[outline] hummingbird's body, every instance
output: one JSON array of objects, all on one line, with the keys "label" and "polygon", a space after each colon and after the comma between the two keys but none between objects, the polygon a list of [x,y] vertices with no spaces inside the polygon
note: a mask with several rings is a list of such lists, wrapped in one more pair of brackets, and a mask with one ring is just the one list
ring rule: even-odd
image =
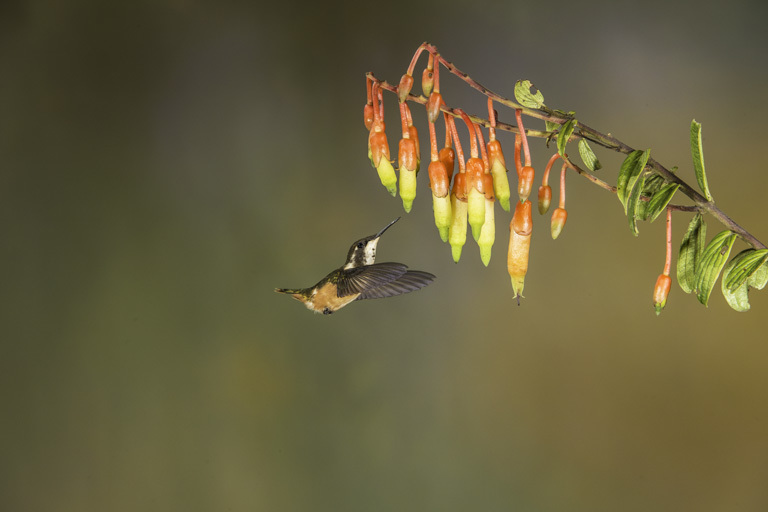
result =
[{"label": "hummingbird's body", "polygon": [[375,264],[376,246],[380,236],[400,218],[398,218],[374,235],[356,241],[349,250],[345,265],[333,271],[314,286],[302,289],[275,289],[276,292],[292,295],[296,299],[304,303],[307,308],[317,313],[330,314],[356,300],[390,297],[414,291],[426,286],[435,279],[435,275],[425,272],[407,270],[407,265],[391,262]]}]

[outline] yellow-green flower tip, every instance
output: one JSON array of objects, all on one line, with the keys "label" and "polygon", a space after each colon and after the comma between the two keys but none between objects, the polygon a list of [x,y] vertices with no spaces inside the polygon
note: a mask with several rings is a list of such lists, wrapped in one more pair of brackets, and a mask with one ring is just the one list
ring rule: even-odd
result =
[{"label": "yellow-green flower tip", "polygon": [[461,249],[466,242],[467,218],[467,203],[459,200],[452,194],[451,199],[452,216],[449,231],[449,243],[451,244],[454,261],[458,262],[461,253]]},{"label": "yellow-green flower tip", "polygon": [[495,239],[495,223],[493,205],[493,201],[486,198],[486,217],[477,242],[480,249],[481,259],[486,267],[488,265],[491,258],[491,252]]},{"label": "yellow-green flower tip", "polygon": [[386,188],[393,197],[397,194],[397,179],[394,168],[389,160],[385,158],[381,158],[377,170],[381,182]]},{"label": "yellow-green flower tip", "polygon": [[416,172],[413,170],[400,169],[400,195],[403,202],[403,205],[406,212],[410,212],[414,200],[416,196]]},{"label": "yellow-green flower tip", "polygon": [[495,197],[500,203],[502,207],[505,211],[510,211],[510,191],[506,168],[504,166],[499,160],[494,160],[491,169],[491,174],[493,178],[494,190]]},{"label": "yellow-green flower tip", "polygon": [[511,282],[513,290],[514,295],[518,298],[518,303],[520,297],[523,297],[522,293],[524,288],[525,275],[521,276],[511,276]]},{"label": "yellow-green flower tip", "polygon": [[479,246],[480,250],[481,259],[483,263],[486,268],[488,266],[491,258],[492,249],[492,245],[483,244]]},{"label": "yellow-green flower tip", "polygon": [[449,228],[451,224],[451,205],[449,194],[444,197],[437,197],[433,195],[433,208],[435,220],[435,224],[439,231],[441,238],[445,243],[448,239]]},{"label": "yellow-green flower tip", "polygon": [[463,247],[463,245],[453,245],[452,243],[451,247],[453,260],[457,263],[459,262]]},{"label": "yellow-green flower tip", "polygon": [[485,221],[485,209],[486,207],[484,195],[475,188],[474,187],[470,189],[468,196],[468,221],[472,229],[473,238],[477,241],[482,227]]}]

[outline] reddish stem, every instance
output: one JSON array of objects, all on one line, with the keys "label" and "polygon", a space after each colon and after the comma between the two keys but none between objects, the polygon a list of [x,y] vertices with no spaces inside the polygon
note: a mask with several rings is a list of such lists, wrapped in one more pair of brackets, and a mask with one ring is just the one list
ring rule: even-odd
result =
[{"label": "reddish stem", "polygon": [[429,127],[430,143],[431,157],[431,161],[437,161],[439,158],[438,153],[436,136],[435,125],[434,123],[428,123]]},{"label": "reddish stem", "polygon": [[480,148],[480,152],[482,157],[485,173],[490,173],[490,165],[483,135],[481,129],[479,125],[473,123]]},{"label": "reddish stem", "polygon": [[525,154],[525,166],[531,166],[530,153],[526,134],[526,130],[524,128],[522,118],[522,109],[515,109],[515,113],[520,135],[521,135],[523,147]]},{"label": "reddish stem", "polygon": [[664,270],[663,274],[669,277],[671,264],[672,254],[672,208],[668,207],[667,209],[666,244],[666,257]]},{"label": "reddish stem", "polygon": [[560,157],[559,153],[555,153],[550,159],[546,165],[542,181],[542,186],[547,186],[548,184],[548,179],[550,170],[556,160]]},{"label": "reddish stem", "polygon": [[456,109],[459,113],[464,121],[468,129],[469,133],[471,152],[471,158],[477,158],[479,154],[478,151],[478,146],[473,127],[474,125],[472,121],[466,113],[460,109]]},{"label": "reddish stem", "polygon": [[417,49],[413,56],[409,66],[407,70],[407,74],[412,76],[415,68],[416,63],[421,54],[424,50],[428,49],[427,43],[422,43]]},{"label": "reddish stem", "polygon": [[560,193],[559,208],[565,209],[566,188],[565,184],[566,176],[566,172],[568,167],[567,163],[563,163],[561,171],[560,182]]},{"label": "reddish stem", "polygon": [[465,162],[463,150],[461,145],[455,123],[454,118],[449,116],[447,119],[450,127],[450,132],[452,136],[456,154],[458,160],[460,173],[465,173]]},{"label": "reddish stem", "polygon": [[408,108],[406,102],[401,102],[403,103],[399,103],[400,115],[401,119],[401,123],[403,138],[407,139],[409,138],[408,121],[408,112],[407,114]]},{"label": "reddish stem", "polygon": [[493,100],[489,96],[488,100],[488,104],[489,120],[491,125],[489,129],[489,141],[494,141],[496,137],[495,131],[496,127],[496,112],[493,108]]}]

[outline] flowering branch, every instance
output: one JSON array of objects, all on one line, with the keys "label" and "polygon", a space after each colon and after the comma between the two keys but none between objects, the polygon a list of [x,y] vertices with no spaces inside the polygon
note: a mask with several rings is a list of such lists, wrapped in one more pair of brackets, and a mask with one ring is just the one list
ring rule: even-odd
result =
[{"label": "flowering branch", "polygon": [[[529,195],[534,177],[527,137],[557,140],[557,150],[548,163],[539,192],[539,213],[546,214],[551,198],[551,189],[547,182],[550,168],[557,158],[563,159],[560,183],[560,205],[552,215],[552,237],[557,238],[564,226],[567,215],[564,207],[566,170],[571,169],[594,184],[617,195],[627,215],[631,231],[637,236],[637,220],[654,220],[663,212],[667,212],[668,240],[664,280],[669,279],[671,255],[671,217],[673,211],[696,213],[681,246],[678,261],[678,282],[685,292],[695,291],[699,300],[706,305],[715,281],[723,270],[735,237],[739,237],[750,246],[730,261],[723,275],[723,292],[730,305],[741,312],[749,308],[746,295],[750,287],[762,288],[768,281],[768,250],[764,244],[717,207],[708,189],[701,147],[701,125],[693,121],[691,127],[691,142],[693,165],[700,192],[650,156],[650,150],[637,150],[609,134],[601,132],[577,120],[574,113],[548,108],[540,91],[532,93],[530,81],[517,81],[514,101],[485,87],[440,55],[435,46],[424,42],[417,49],[397,87],[379,79],[371,72],[366,74],[368,101],[365,107],[366,125],[370,131],[369,152],[383,182],[392,191],[392,179],[382,155],[388,154],[379,136],[383,129],[383,90],[396,93],[402,106],[409,102],[425,105],[430,126],[431,160],[440,164],[430,176],[437,225],[444,240],[450,240],[454,259],[458,261],[466,234],[467,212],[474,236],[480,245],[483,262],[487,265],[495,234],[487,224],[493,221],[493,206],[497,195],[504,210],[509,211],[509,188],[503,155],[496,137],[496,129],[515,133],[515,158],[519,199],[510,228],[510,251],[507,264],[519,304],[527,265],[532,225]],[[488,118],[470,115],[461,109],[447,106],[440,91],[439,71],[442,67],[488,98]],[[626,155],[615,186],[593,175],[601,166],[589,143]],[[472,158],[465,162],[453,120],[461,116],[469,129]],[[422,75],[422,95],[411,94],[414,70],[420,55],[425,52],[430,56]],[[727,228],[704,247],[706,228],[701,214],[709,214]],[[440,110],[445,115],[446,144],[437,159],[435,126]],[[449,204],[447,197],[454,161],[441,155],[456,146],[461,171],[455,176]],[[517,125],[498,121],[494,103],[514,109]],[[415,194],[415,172],[408,166],[408,198],[403,197],[407,212]],[[574,162],[565,151],[568,143],[576,143],[585,169]],[[522,116],[545,121],[545,130],[525,129]],[[693,201],[693,205],[671,204],[671,199],[678,190]],[[480,126],[488,129],[487,153]],[[659,299],[655,302],[658,313],[663,305]],[[371,109],[377,121],[370,126]],[[372,149],[371,142],[375,134],[377,146]],[[478,145],[484,158],[479,158]],[[655,298],[662,297],[658,289]],[[401,164],[401,181],[404,170]]]}]

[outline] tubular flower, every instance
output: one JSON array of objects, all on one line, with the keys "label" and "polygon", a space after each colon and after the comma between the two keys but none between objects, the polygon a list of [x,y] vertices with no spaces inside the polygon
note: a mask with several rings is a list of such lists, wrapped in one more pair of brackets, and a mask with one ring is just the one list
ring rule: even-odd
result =
[{"label": "tubular flower", "polygon": [[400,195],[406,212],[410,212],[414,200],[416,196],[416,176],[418,156],[417,155],[415,142],[409,138],[404,138],[400,140],[398,157],[400,177]]},{"label": "tubular flower", "polygon": [[552,194],[552,188],[548,185],[543,185],[539,187],[538,194],[538,210],[541,215],[545,214],[548,210],[550,206],[551,202]]},{"label": "tubular flower", "polygon": [[524,166],[520,173],[519,179],[518,190],[519,198],[521,202],[525,202],[529,197],[534,179],[535,173],[533,166]]},{"label": "tubular flower", "polygon": [[486,197],[485,200],[485,221],[481,229],[477,242],[480,249],[481,260],[485,266],[488,266],[491,258],[492,249],[495,239],[494,200]]},{"label": "tubular flower", "polygon": [[498,140],[492,140],[487,143],[488,156],[490,163],[490,171],[493,178],[493,186],[495,194],[504,210],[509,212],[510,208],[510,190],[508,180],[506,175],[507,171],[503,154]]},{"label": "tubular flower", "polygon": [[402,76],[397,89],[397,92],[400,103],[405,102],[412,88],[414,81],[413,76],[407,73]]},{"label": "tubular flower", "polygon": [[381,182],[387,189],[392,196],[396,196],[396,186],[397,180],[394,169],[390,161],[390,153],[383,122],[375,123],[369,137],[369,155],[372,165],[377,171]]},{"label": "tubular flower", "polygon": [[558,208],[554,210],[551,220],[551,235],[553,239],[557,239],[561,232],[567,220],[567,212],[565,208]]},{"label": "tubular flower", "polygon": [[526,201],[523,203],[518,203],[516,207],[514,217],[510,224],[510,238],[508,252],[508,259],[507,264],[513,290],[519,305],[519,300],[523,292],[525,276],[527,272],[532,228],[531,201]]},{"label": "tubular flower", "polygon": [[452,219],[449,231],[449,240],[452,250],[452,256],[455,262],[459,262],[463,246],[466,242],[467,227],[468,205],[466,199],[466,186],[465,173],[458,173],[455,178],[453,189],[451,195],[451,209]]},{"label": "tubular flower", "polygon": [[440,113],[440,109],[442,101],[442,95],[438,92],[434,91],[430,94],[426,105],[428,121],[431,123],[434,123]]},{"label": "tubular flower", "polygon": [[439,155],[438,158],[444,165],[446,169],[449,183],[453,175],[455,164],[455,152],[451,146],[441,148],[439,151]]},{"label": "tubular flower", "polygon": [[483,161],[479,158],[470,158],[467,162],[466,169],[468,208],[468,220],[472,230],[473,238],[477,241],[482,227],[485,221],[485,201],[483,177],[484,172],[483,167]]},{"label": "tubular flower", "polygon": [[373,123],[374,114],[373,113],[373,106],[371,103],[367,103],[364,107],[364,122],[366,129],[370,131]]},{"label": "tubular flower", "polygon": [[657,279],[654,289],[653,298],[655,311],[658,316],[665,306],[671,287],[671,280],[670,276],[664,274],[660,274]]},{"label": "tubular flower", "polygon": [[448,241],[449,230],[451,223],[451,200],[449,194],[449,184],[444,164],[441,161],[437,160],[430,163],[428,167],[428,171],[432,193],[435,222],[441,238],[444,242]]}]

